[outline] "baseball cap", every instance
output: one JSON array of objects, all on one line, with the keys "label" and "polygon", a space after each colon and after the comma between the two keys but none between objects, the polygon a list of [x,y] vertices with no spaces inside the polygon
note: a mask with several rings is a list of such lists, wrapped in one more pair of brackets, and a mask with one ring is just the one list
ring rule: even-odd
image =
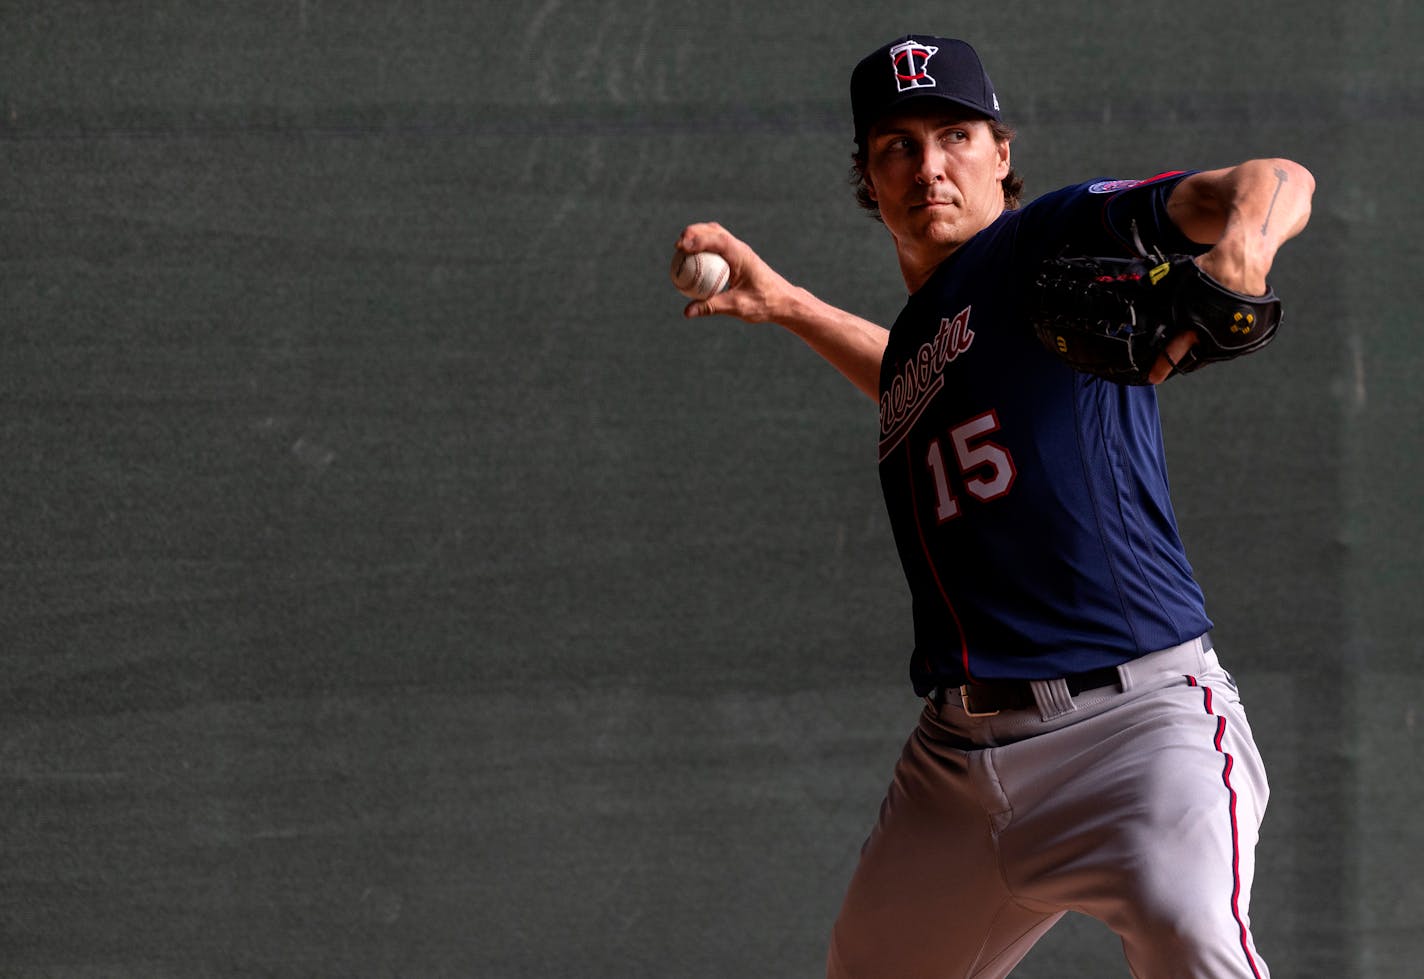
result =
[{"label": "baseball cap", "polygon": [[972,46],[961,40],[923,35],[907,35],[883,46],[860,61],[852,73],[851,94],[856,143],[862,144],[870,128],[879,118],[911,99],[932,97],[947,100],[993,120],[1002,122],[999,104],[991,82]]}]

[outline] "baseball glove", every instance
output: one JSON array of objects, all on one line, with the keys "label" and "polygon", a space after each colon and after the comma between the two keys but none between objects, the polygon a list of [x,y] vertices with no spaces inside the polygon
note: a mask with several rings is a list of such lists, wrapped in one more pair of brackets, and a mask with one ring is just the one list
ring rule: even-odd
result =
[{"label": "baseball glove", "polygon": [[1174,366],[1170,376],[1191,372],[1207,364],[1234,359],[1259,350],[1272,340],[1281,319],[1281,303],[1271,289],[1262,297],[1239,294],[1218,283],[1186,255],[1166,256],[1159,253],[1126,259],[1107,257],[1060,257],[1044,263],[1031,291],[1030,318],[1040,342],[1075,369],[1122,384],[1146,384],[1153,366],[1172,338],[1189,329],[1200,338]]}]

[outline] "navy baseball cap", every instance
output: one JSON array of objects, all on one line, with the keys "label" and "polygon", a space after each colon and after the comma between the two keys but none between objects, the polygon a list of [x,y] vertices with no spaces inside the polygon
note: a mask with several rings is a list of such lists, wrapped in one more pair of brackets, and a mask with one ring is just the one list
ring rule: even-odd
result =
[{"label": "navy baseball cap", "polygon": [[992,84],[977,54],[969,44],[961,40],[922,35],[907,35],[885,45],[861,60],[854,70],[850,84],[856,143],[862,145],[871,126],[884,115],[911,99],[932,97],[947,100],[992,120],[1002,122],[999,104]]}]

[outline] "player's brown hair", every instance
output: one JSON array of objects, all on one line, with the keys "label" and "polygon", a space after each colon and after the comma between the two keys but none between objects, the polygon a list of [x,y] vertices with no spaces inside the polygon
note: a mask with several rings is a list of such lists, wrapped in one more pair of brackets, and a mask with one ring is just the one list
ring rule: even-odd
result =
[{"label": "player's brown hair", "polygon": [[[862,146],[858,146],[852,157],[852,167],[848,179],[854,190],[857,203],[877,220],[882,220],[877,203],[871,198],[865,175],[868,159],[868,151]],[[1012,167],[1001,183],[1006,208],[1012,209],[1020,207],[1024,183],[1023,178]],[[1004,123],[989,119],[987,123],[997,143],[1011,142],[1016,137],[1016,130]]]}]

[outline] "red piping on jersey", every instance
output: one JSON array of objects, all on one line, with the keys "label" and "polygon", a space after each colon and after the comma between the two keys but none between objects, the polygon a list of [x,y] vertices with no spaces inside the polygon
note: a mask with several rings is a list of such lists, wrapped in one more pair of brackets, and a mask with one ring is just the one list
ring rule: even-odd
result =
[{"label": "red piping on jersey", "polygon": [[1231,909],[1240,931],[1241,946],[1252,974],[1257,979],[1262,978],[1250,945],[1249,932],[1240,912],[1240,896],[1242,887],[1240,875],[1240,852],[1237,810],[1237,794],[1229,779],[1234,765],[1233,755],[1223,749],[1222,744],[1226,728],[1226,718],[1213,712],[1213,689],[1200,685],[1196,677],[1188,675],[1186,679],[1191,686],[1200,688],[1204,695],[1204,706],[1207,714],[1216,717],[1217,722],[1214,747],[1225,758],[1222,779],[1228,793],[1232,843],[1232,860],[1233,890],[1231,898]]},{"label": "red piping on jersey", "polygon": [[969,656],[964,629],[953,603],[947,594],[931,556],[927,540],[919,518],[918,500],[915,491],[915,476],[913,456],[907,443],[905,454],[909,471],[908,485],[911,497],[911,511],[914,516],[916,530],[927,564],[940,594],[957,627],[961,643],[961,659],[966,679],[973,680],[969,667]]},{"label": "red piping on jersey", "polygon": [[1142,181],[1142,184],[1149,184],[1159,180],[1179,175],[1186,172],[1185,170],[1175,170],[1165,171],[1157,174]]}]

